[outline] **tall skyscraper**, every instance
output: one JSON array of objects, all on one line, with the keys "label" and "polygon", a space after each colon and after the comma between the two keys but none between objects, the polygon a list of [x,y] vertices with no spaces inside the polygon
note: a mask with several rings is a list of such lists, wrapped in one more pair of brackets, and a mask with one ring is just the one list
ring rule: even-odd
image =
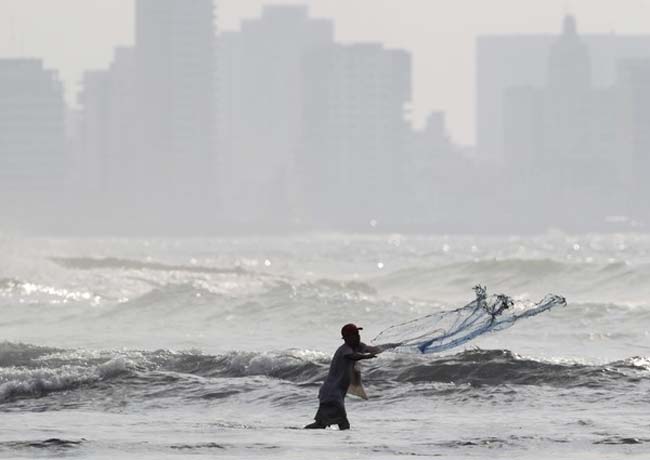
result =
[{"label": "tall skyscraper", "polygon": [[524,86],[508,88],[503,99],[504,152],[514,199],[521,198],[518,209],[538,209],[543,216],[576,225],[584,222],[601,223],[610,215],[619,215],[624,209],[624,195],[630,184],[624,181],[620,166],[626,150],[621,143],[619,133],[620,119],[624,119],[618,92],[613,86],[606,88],[593,88],[589,49],[578,34],[575,20],[569,16],[565,21],[563,32],[551,46],[548,58],[546,83],[540,87]]},{"label": "tall skyscraper", "polygon": [[33,214],[37,219],[39,214],[57,215],[59,211],[51,208],[56,205],[56,198],[62,196],[66,164],[63,86],[55,72],[44,68],[41,59],[2,59],[0,63],[0,196],[0,209],[5,220],[14,218],[16,222],[28,222]]},{"label": "tall skyscraper", "polygon": [[136,149],[134,136],[135,128],[135,57],[133,48],[117,48],[112,62],[108,70],[91,71],[84,74],[82,91],[79,100],[82,112],[81,116],[80,139],[78,144],[77,167],[79,178],[79,185],[87,197],[98,201],[105,210],[113,209],[112,215],[122,215],[130,205],[136,191],[135,159]]},{"label": "tall skyscraper", "polygon": [[412,156],[410,166],[407,170],[408,187],[411,197],[400,204],[400,208],[404,209],[409,213],[404,223],[410,223],[416,228],[429,228],[437,231],[453,227],[455,219],[462,219],[462,215],[457,211],[458,201],[463,201],[466,215],[472,214],[468,206],[475,202],[475,183],[472,178],[474,172],[472,163],[461,155],[460,149],[452,144],[448,134],[444,112],[433,112],[428,115],[424,128],[412,132],[410,145],[411,155],[405,155],[405,161]]},{"label": "tall skyscraper", "polygon": [[572,93],[588,91],[592,86],[591,59],[589,50],[582,38],[578,35],[576,18],[572,16],[565,16],[562,33],[551,45],[549,53],[547,79],[547,85],[550,89],[564,93]]},{"label": "tall skyscraper", "polygon": [[410,165],[410,158],[406,158],[409,129],[405,114],[411,99],[411,57],[406,51],[385,49],[381,44],[356,44],[324,47],[309,53],[303,61],[305,76],[305,104],[303,112],[303,136],[298,163],[304,194],[303,212],[306,218],[322,224],[350,224],[358,227],[372,221],[399,221],[400,202],[404,199],[407,186],[406,173]]},{"label": "tall skyscraper", "polygon": [[547,79],[543,110],[545,114],[542,129],[544,133],[544,145],[538,160],[546,160],[543,164],[546,171],[556,165],[561,165],[556,172],[567,171],[569,162],[576,163],[571,170],[571,176],[587,163],[586,161],[594,159],[594,152],[591,144],[592,134],[591,116],[593,99],[591,68],[591,59],[588,47],[577,33],[576,19],[569,15],[565,19],[562,33],[551,45],[548,61]]},{"label": "tall skyscraper", "polygon": [[[477,145],[479,157],[489,161],[502,161],[504,157],[504,130],[503,109],[504,93],[508,88],[529,86],[539,88],[546,87],[549,70],[551,49],[558,38],[558,35],[522,35],[492,35],[482,36],[477,39],[476,64],[476,123]],[[580,36],[581,40],[588,53],[591,64],[591,77],[593,88],[606,88],[612,86],[616,80],[617,64],[619,60],[625,59],[650,57],[650,35],[585,34]],[[570,41],[571,29],[575,24],[571,18],[566,18],[563,26]],[[577,62],[571,65],[581,66],[585,65]]]},{"label": "tall skyscraper", "polygon": [[240,32],[223,33],[217,40],[218,90],[217,94],[220,168],[222,172],[220,180],[223,212],[233,223],[244,224],[258,223],[277,224],[287,223],[294,205],[293,164],[300,137],[301,120],[303,116],[305,78],[301,62],[307,52],[320,46],[331,46],[333,42],[333,23],[328,20],[309,18],[307,6],[266,6],[260,18],[243,21]]},{"label": "tall skyscraper", "polygon": [[614,90],[617,100],[617,110],[614,115],[614,124],[618,142],[617,149],[613,154],[617,162],[619,172],[622,178],[622,183],[626,184],[625,191],[627,197],[626,202],[628,204],[627,215],[635,216],[647,223],[650,222],[650,210],[644,199],[629,199],[630,196],[636,198],[647,196],[650,192],[650,183],[647,177],[647,173],[650,168],[650,59],[620,61],[619,66],[619,77]]},{"label": "tall skyscraper", "polygon": [[151,213],[160,223],[174,227],[185,220],[203,223],[216,213],[212,188],[216,172],[215,155],[215,52],[215,20],[213,0],[136,0],[136,35],[135,54],[136,76],[136,102],[137,170],[141,183],[137,197],[144,213]]}]

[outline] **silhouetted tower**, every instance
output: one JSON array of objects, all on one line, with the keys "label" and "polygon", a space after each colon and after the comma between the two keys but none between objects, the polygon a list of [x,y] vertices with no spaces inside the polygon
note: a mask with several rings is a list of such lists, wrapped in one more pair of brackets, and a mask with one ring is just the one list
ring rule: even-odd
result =
[{"label": "silhouetted tower", "polygon": [[135,118],[135,54],[132,47],[119,47],[115,49],[114,58],[108,69],[85,72],[83,80],[83,89],[79,97],[81,108],[80,142],[77,168],[78,184],[86,201],[92,201],[94,209],[101,207],[104,214],[111,209],[112,221],[117,221],[115,212],[122,216],[126,210],[131,208],[133,196],[138,194],[138,183],[142,183],[142,178],[135,174],[136,149],[134,144]]},{"label": "silhouetted tower", "polygon": [[[616,189],[617,177],[614,170],[615,134],[615,106],[611,90],[593,89],[590,52],[577,32],[575,18],[568,16],[564,19],[563,32],[549,48],[546,87],[514,87],[506,91],[504,99],[504,147],[512,185],[518,189],[512,196],[516,206],[526,210],[534,202],[536,208],[548,215],[566,222],[579,223],[603,218],[617,208],[613,193]],[[594,198],[598,196],[598,205],[594,206]]]},{"label": "silhouetted tower", "polygon": [[376,43],[341,45],[319,49],[309,54],[304,60],[305,82],[305,107],[303,113],[303,141],[300,162],[307,204],[304,208],[311,218],[324,223],[336,225],[345,224],[360,226],[374,220],[382,222],[401,220],[398,216],[403,209],[406,173],[410,165],[405,156],[409,128],[405,115],[411,96],[411,55],[403,50],[387,49]]},{"label": "silhouetted tower", "polygon": [[[592,99],[591,76],[591,63],[588,49],[578,35],[575,17],[567,16],[564,20],[562,34],[551,47],[548,68],[548,80],[545,101],[545,124],[544,145],[545,167],[556,169],[556,173],[567,172],[574,173],[566,162],[574,163],[575,168],[585,167],[583,162],[591,157],[591,105]],[[570,176],[566,178],[567,182],[571,180]]]},{"label": "silhouetted tower", "polygon": [[309,50],[333,44],[334,27],[331,20],[310,18],[305,6],[265,6],[260,18],[243,21],[240,32],[232,32],[220,35],[217,41],[218,83],[218,143],[221,159],[223,210],[228,218],[238,224],[264,223],[274,225],[286,223],[292,207],[293,171],[294,156],[298,147],[304,102],[303,91],[305,80],[303,76],[302,59]]},{"label": "silhouetted tower", "polygon": [[626,195],[626,214],[632,216],[638,216],[646,222],[650,221],[650,208],[641,197],[650,195],[650,183],[647,176],[650,169],[650,59],[622,61],[619,66],[619,76],[616,88],[616,93],[618,97],[618,109],[615,120],[619,143],[617,151],[612,153],[622,174],[624,185],[621,189]]},{"label": "silhouetted tower", "polygon": [[21,224],[41,214],[57,215],[60,211],[51,207],[56,203],[55,198],[62,196],[66,166],[63,86],[56,72],[44,68],[41,60],[33,59],[0,59],[0,197],[0,212],[5,222],[11,222],[12,216]]},{"label": "silhouetted tower", "polygon": [[565,16],[563,24],[562,36],[551,46],[548,67],[548,86],[550,90],[572,93],[582,92],[590,89],[592,84],[591,75],[591,61],[588,48],[578,35],[576,20],[574,16]]},{"label": "silhouetted tower", "polygon": [[[605,88],[611,87],[616,81],[618,61],[625,59],[650,58],[650,35],[578,34],[575,18],[569,16],[564,19],[563,32],[561,36],[546,34],[487,35],[478,37],[476,45],[476,107],[477,149],[480,157],[494,161],[503,160],[504,146],[504,93],[511,87],[531,87],[541,89],[558,83],[562,86]],[[588,53],[589,63],[585,59],[585,48]],[[584,85],[588,76],[590,84]]]},{"label": "silhouetted tower", "polygon": [[165,222],[173,225],[183,219],[199,220],[213,213],[210,197],[210,186],[214,181],[215,102],[214,95],[215,73],[214,45],[215,41],[214,8],[212,0],[136,0],[136,102],[139,173],[143,184],[137,197],[143,198],[143,212],[153,211]]}]

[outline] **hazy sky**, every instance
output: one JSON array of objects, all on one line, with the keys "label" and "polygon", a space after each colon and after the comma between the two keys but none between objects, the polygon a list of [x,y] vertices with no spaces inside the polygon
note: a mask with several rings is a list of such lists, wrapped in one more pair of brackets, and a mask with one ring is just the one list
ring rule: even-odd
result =
[{"label": "hazy sky", "polygon": [[[236,29],[242,18],[258,16],[262,4],[309,4],[312,16],[332,18],[336,21],[336,34],[339,41],[381,41],[392,47],[406,48],[413,53],[414,73],[414,116],[419,123],[430,110],[446,110],[452,137],[464,143],[473,143],[474,136],[474,39],[479,34],[554,33],[559,30],[562,17],[567,11],[576,14],[581,32],[630,34],[650,33],[650,0],[301,0],[217,0],[218,29]],[[68,87],[68,100],[74,100],[81,74],[85,70],[105,67],[111,59],[113,46],[133,44],[133,0],[0,0],[0,57],[30,56],[44,58],[47,66],[59,70]]]}]

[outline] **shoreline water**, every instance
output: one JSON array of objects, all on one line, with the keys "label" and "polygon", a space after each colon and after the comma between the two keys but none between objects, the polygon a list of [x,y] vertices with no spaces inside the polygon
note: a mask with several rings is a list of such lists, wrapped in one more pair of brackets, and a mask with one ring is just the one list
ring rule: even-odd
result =
[{"label": "shoreline water", "polygon": [[[644,458],[650,439],[646,414],[650,391],[650,235],[564,235],[555,233],[533,237],[373,236],[338,234],[263,238],[156,239],[36,238],[0,237],[0,338],[0,458],[62,457],[87,458],[298,458],[397,458],[404,456],[456,458]],[[362,370],[370,401],[347,398],[351,432],[306,433],[298,429],[311,421],[317,407],[318,386],[340,341],[339,326],[350,321],[364,326],[364,342],[395,323],[462,306],[473,299],[472,286],[485,283],[490,291],[538,301],[549,291],[566,296],[569,305],[517,323],[510,329],[483,337],[449,353],[422,356],[386,353]]]}]

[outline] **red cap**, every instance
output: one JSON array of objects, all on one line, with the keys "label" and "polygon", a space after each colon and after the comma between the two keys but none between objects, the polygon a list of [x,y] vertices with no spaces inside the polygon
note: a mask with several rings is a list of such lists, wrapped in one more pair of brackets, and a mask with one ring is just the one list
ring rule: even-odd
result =
[{"label": "red cap", "polygon": [[350,323],[345,325],[344,325],[341,330],[341,335],[344,337],[356,334],[358,331],[363,329],[362,327],[358,327],[354,324]]}]

